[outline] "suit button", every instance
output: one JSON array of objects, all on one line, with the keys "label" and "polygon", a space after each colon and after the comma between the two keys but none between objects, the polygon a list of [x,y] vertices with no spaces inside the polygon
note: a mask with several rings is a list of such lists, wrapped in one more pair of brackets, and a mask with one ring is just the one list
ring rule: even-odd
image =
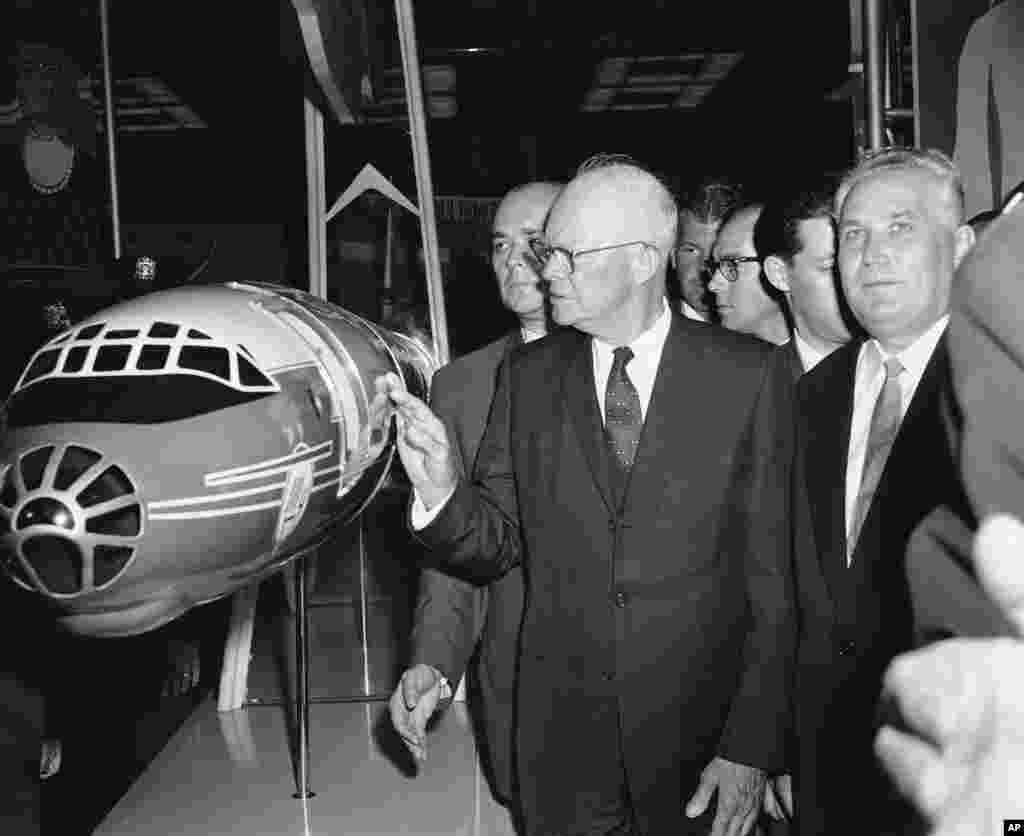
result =
[{"label": "suit button", "polygon": [[851,640],[847,639],[843,639],[839,641],[838,649],[841,656],[850,656],[854,654],[856,650],[856,644]]},{"label": "suit button", "polygon": [[626,593],[618,589],[614,594],[613,599],[615,605],[620,608],[625,608],[628,602],[628,597]]}]

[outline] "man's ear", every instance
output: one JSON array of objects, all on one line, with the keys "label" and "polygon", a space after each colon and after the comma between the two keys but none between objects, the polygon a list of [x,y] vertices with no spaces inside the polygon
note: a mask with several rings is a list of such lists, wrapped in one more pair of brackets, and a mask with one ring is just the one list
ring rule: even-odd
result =
[{"label": "man's ear", "polygon": [[963,224],[955,231],[954,269],[958,268],[962,260],[974,245],[976,241],[974,230],[969,224]]},{"label": "man's ear", "polygon": [[783,260],[777,256],[768,256],[763,262],[763,271],[766,279],[770,285],[780,292],[787,293],[790,291],[790,285],[788,277],[788,270]]},{"label": "man's ear", "polygon": [[630,255],[630,264],[636,284],[643,284],[657,274],[660,266],[661,255],[653,245],[635,246],[636,252]]}]

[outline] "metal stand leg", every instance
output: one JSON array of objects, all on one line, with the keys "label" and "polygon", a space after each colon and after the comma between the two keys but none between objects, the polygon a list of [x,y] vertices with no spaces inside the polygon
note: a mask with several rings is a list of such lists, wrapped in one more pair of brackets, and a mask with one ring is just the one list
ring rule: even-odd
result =
[{"label": "metal stand leg", "polygon": [[368,606],[367,569],[364,522],[362,516],[358,521],[358,547],[360,571],[360,609],[364,696],[368,697],[372,694],[368,641]]},{"label": "metal stand leg", "polygon": [[309,712],[310,706],[309,683],[309,652],[306,561],[310,559],[307,554],[294,562],[295,579],[295,613],[294,618],[296,650],[296,725],[298,733],[298,789],[292,798],[305,799],[316,796],[309,787]]}]

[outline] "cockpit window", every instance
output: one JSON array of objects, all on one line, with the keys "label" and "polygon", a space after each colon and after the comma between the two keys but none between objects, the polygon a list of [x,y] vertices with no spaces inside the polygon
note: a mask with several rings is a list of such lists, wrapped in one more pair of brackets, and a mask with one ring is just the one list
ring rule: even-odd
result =
[{"label": "cockpit window", "polygon": [[148,331],[148,336],[157,339],[172,339],[178,334],[178,325],[160,322],[155,322]]},{"label": "cockpit window", "polygon": [[183,346],[180,353],[178,363],[181,368],[202,371],[230,382],[230,356],[227,350],[223,348],[202,346]]},{"label": "cockpit window", "polygon": [[130,339],[137,337],[139,333],[138,329],[111,329],[105,333],[104,338],[107,340]]},{"label": "cockpit window", "polygon": [[149,371],[162,369],[167,362],[170,350],[170,347],[165,345],[144,345],[140,352],[137,365],[140,370],[145,370]]},{"label": "cockpit window", "polygon": [[83,367],[88,354],[88,346],[75,346],[69,350],[66,356],[63,367],[63,371],[67,373],[72,373],[80,371]]},{"label": "cockpit window", "polygon": [[265,375],[261,372],[247,359],[243,356],[238,356],[239,377],[243,385],[254,386],[263,386],[266,379]]},{"label": "cockpit window", "polygon": [[278,384],[257,367],[251,355],[240,346],[220,342],[203,331],[173,323],[155,322],[139,328],[107,328],[108,323],[96,323],[82,328],[69,339],[63,338],[53,340],[36,353],[15,390],[19,391],[49,378],[124,376],[179,375],[212,379],[238,391],[266,394],[279,391]]},{"label": "cockpit window", "polygon": [[25,383],[35,380],[52,372],[56,367],[60,353],[60,349],[51,349],[40,353],[35,357],[25,374]]},{"label": "cockpit window", "polygon": [[98,372],[122,371],[126,366],[130,350],[130,346],[124,345],[105,346],[100,347],[97,353],[96,359],[93,365],[93,369]]},{"label": "cockpit window", "polygon": [[94,338],[104,328],[104,323],[98,323],[82,328],[75,337],[76,340],[89,340]]}]

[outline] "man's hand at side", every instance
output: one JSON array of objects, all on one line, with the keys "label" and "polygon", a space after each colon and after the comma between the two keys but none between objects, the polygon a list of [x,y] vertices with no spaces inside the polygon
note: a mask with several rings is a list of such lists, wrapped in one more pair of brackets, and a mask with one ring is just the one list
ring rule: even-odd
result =
[{"label": "man's hand at side", "polygon": [[390,711],[393,725],[416,760],[421,762],[426,760],[426,727],[437,706],[441,696],[441,674],[434,668],[425,664],[419,664],[405,671],[390,700]]},{"label": "man's hand at side", "polygon": [[752,832],[762,808],[767,776],[762,770],[716,757],[703,770],[699,786],[685,808],[686,815],[690,818],[696,818],[704,812],[717,789],[717,809],[710,836],[747,836]]},{"label": "man's hand at side", "polygon": [[407,475],[426,510],[431,510],[454,490],[457,479],[455,460],[444,425],[425,403],[406,391],[400,379],[393,373],[388,373],[376,379],[377,391],[385,393],[396,409],[398,451]]}]

